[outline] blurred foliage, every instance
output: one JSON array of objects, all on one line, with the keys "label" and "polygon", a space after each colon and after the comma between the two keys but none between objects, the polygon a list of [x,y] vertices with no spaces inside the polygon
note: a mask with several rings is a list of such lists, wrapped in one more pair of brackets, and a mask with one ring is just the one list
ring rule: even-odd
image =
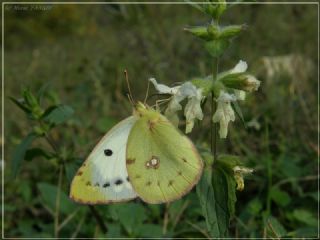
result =
[{"label": "blurred foliage", "polygon": [[[8,97],[14,97],[18,102],[22,89],[29,89],[34,94],[47,85],[43,99],[47,106],[67,106],[48,114],[55,124],[50,131],[52,139],[57,142],[60,153],[67,160],[70,155],[78,157],[65,163],[65,175],[62,186],[60,219],[63,224],[60,230],[60,237],[183,237],[188,238],[207,237],[205,223],[195,190],[179,201],[165,205],[147,205],[138,200],[128,203],[96,207],[109,229],[106,235],[102,233],[86,207],[71,202],[67,197],[70,182],[74,172],[102,135],[119,120],[131,114],[131,106],[126,97],[127,90],[122,71],[128,69],[134,99],[144,99],[148,77],[154,77],[167,84],[178,81],[184,81],[196,76],[203,77],[211,73],[211,58],[202,50],[202,45],[182,30],[187,24],[198,25],[205,23],[205,18],[195,9],[187,5],[68,5],[50,5],[47,10],[31,10],[5,9],[4,31],[5,35],[5,133],[4,152],[6,161],[0,165],[5,168],[5,213],[4,229],[6,237],[53,237],[54,225],[54,202],[57,192],[58,176],[54,161],[37,150],[20,153],[14,150],[35,126],[36,118],[44,113],[38,109],[31,118],[27,119],[24,114]],[[317,125],[317,8],[312,5],[239,5],[231,8],[222,20],[231,24],[246,23],[249,27],[230,48],[220,62],[221,71],[233,67],[239,59],[245,58],[251,70],[263,82],[258,94],[251,95],[243,105],[243,116],[248,126],[245,130],[240,120],[233,124],[227,144],[218,144],[219,151],[240,155],[255,172],[250,177],[243,192],[238,192],[235,217],[230,223],[230,237],[317,237],[317,218],[316,211],[319,201],[317,188],[318,174],[316,165],[319,152],[317,141],[318,132]],[[201,145],[209,142],[209,117],[192,137]],[[9,161],[15,156],[25,155],[19,174],[13,180]],[[26,146],[33,140],[32,148],[51,149],[43,138],[28,140]],[[74,112],[70,119],[61,118],[61,109],[70,114],[72,108]],[[149,103],[153,104],[156,97],[149,97]]]}]

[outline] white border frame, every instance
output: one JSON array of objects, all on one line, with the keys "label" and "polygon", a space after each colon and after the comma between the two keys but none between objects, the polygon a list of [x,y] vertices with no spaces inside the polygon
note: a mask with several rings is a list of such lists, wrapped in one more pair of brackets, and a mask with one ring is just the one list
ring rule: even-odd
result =
[{"label": "white border frame", "polygon": [[[157,5],[187,5],[193,2],[171,2],[170,1],[162,2],[157,1],[143,2],[133,1],[135,2],[2,2],[2,59],[2,68],[1,95],[2,117],[1,119],[2,123],[1,127],[2,133],[1,141],[2,139],[2,161],[4,161],[4,98],[4,32],[4,15],[5,5],[27,5],[31,4],[38,5],[52,5],[56,4],[61,5],[68,5],[72,4],[79,5],[113,5],[117,4],[130,5],[150,5],[148,4]],[[305,2],[304,1],[296,2],[289,1],[287,2],[240,2],[235,4],[244,5],[316,5],[318,12],[318,89],[317,94],[318,106],[317,110],[318,116],[318,123],[317,127],[318,133],[318,150],[319,148],[319,2],[315,1]],[[70,239],[68,238],[31,238],[26,238],[4,237],[4,168],[5,168],[4,164],[1,170],[2,176],[1,180],[2,192],[2,205],[1,209],[2,215],[2,231],[1,235],[2,239]],[[319,226],[320,207],[318,202],[318,238],[320,238]],[[74,238],[77,239],[108,239],[106,238]],[[171,238],[140,238],[143,239],[173,239]],[[194,2],[198,4],[208,4],[208,2]],[[114,239],[135,239],[133,238],[111,238]],[[280,238],[283,239],[302,239],[300,238]],[[318,155],[318,177],[319,175],[319,159]],[[318,178],[318,199],[319,197],[319,180]],[[256,239],[274,239],[272,238],[253,238]],[[218,238],[221,239],[235,239],[233,238]],[[193,238],[196,239],[208,239],[206,238]],[[240,239],[251,239],[249,238],[237,238]],[[315,239],[313,238],[302,238],[305,239]],[[186,239],[184,238],[175,238],[178,239]]]}]

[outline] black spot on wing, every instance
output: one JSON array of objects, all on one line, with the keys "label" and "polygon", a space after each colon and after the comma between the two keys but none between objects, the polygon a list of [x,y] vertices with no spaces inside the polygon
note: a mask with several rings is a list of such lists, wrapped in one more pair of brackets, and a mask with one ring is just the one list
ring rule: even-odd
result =
[{"label": "black spot on wing", "polygon": [[105,148],[104,153],[106,156],[111,156],[113,153],[114,152],[110,149],[106,149]]},{"label": "black spot on wing", "polygon": [[124,182],[120,179],[119,179],[115,181],[115,185],[120,185]]}]

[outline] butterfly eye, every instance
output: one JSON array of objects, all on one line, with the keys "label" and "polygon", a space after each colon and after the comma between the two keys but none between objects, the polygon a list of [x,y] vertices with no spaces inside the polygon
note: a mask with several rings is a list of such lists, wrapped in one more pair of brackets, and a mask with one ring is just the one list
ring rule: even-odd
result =
[{"label": "butterfly eye", "polygon": [[111,149],[106,149],[105,151],[104,149],[104,154],[107,156],[111,156],[113,153]]}]

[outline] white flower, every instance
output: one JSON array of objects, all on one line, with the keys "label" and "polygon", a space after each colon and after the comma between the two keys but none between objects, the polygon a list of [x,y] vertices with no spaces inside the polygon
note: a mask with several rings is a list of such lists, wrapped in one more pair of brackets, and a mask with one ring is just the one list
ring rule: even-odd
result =
[{"label": "white flower", "polygon": [[231,101],[235,101],[237,100],[235,95],[224,92],[226,91],[221,91],[219,96],[217,100],[216,100],[218,105],[217,109],[213,116],[212,121],[215,122],[219,122],[220,126],[219,131],[220,138],[225,138],[227,137],[228,129],[228,125],[230,121],[234,121],[235,119],[235,114],[233,109],[231,106]]},{"label": "white flower", "polygon": [[179,86],[171,88],[163,84],[158,84],[155,78],[150,78],[149,81],[153,83],[154,86],[159,93],[166,94],[176,94],[179,88]]},{"label": "white flower", "polygon": [[234,173],[247,174],[251,174],[253,171],[253,169],[240,166],[235,166],[233,169]]},{"label": "white flower", "polygon": [[247,75],[246,82],[245,81],[246,85],[246,90],[250,92],[255,91],[257,91],[259,87],[261,82],[258,80],[252,75]]},{"label": "white flower", "polygon": [[231,70],[230,69],[230,73],[241,73],[246,71],[248,67],[247,63],[245,61],[241,60],[240,60],[235,67]]},{"label": "white flower", "polygon": [[186,133],[188,133],[192,131],[194,124],[195,119],[203,120],[203,115],[201,107],[202,95],[202,89],[196,89],[192,84],[194,92],[193,93],[193,94],[188,96],[188,102],[185,107],[184,114],[186,118]]},{"label": "white flower", "polygon": [[[249,74],[245,74],[243,79],[243,83],[242,86],[243,90],[250,92],[255,91],[257,91],[259,87],[261,82],[254,77],[254,76]],[[248,66],[246,62],[242,60],[241,59],[233,69],[228,72],[232,74],[235,73],[245,73],[247,70]],[[240,92],[236,92],[235,90],[235,95],[237,96],[238,100],[244,100],[245,98],[245,93],[244,91]],[[240,91],[242,90],[238,90],[236,91]]]},{"label": "white flower", "polygon": [[[240,60],[235,67],[231,70],[230,69],[230,73],[242,73],[246,71],[248,67],[247,63],[245,61],[241,60]],[[234,92],[237,99],[238,100],[245,100],[246,95],[245,91],[241,90],[236,90],[235,88]]]},{"label": "white flower", "polygon": [[246,95],[245,91],[241,90],[234,89],[234,93],[237,99],[237,100],[241,100],[241,101],[245,100]]},{"label": "white flower", "polygon": [[203,120],[203,115],[201,107],[201,102],[203,98],[202,93],[202,89],[198,89],[190,82],[186,82],[180,86],[178,86],[171,88],[167,86],[162,84],[158,84],[154,78],[149,79],[153,84],[158,92],[161,93],[171,94],[172,96],[167,108],[165,111],[165,114],[172,123],[177,126],[179,121],[177,112],[182,109],[180,102],[187,98],[188,102],[185,107],[184,112],[186,119],[186,133],[190,133],[193,127],[195,119]]}]

